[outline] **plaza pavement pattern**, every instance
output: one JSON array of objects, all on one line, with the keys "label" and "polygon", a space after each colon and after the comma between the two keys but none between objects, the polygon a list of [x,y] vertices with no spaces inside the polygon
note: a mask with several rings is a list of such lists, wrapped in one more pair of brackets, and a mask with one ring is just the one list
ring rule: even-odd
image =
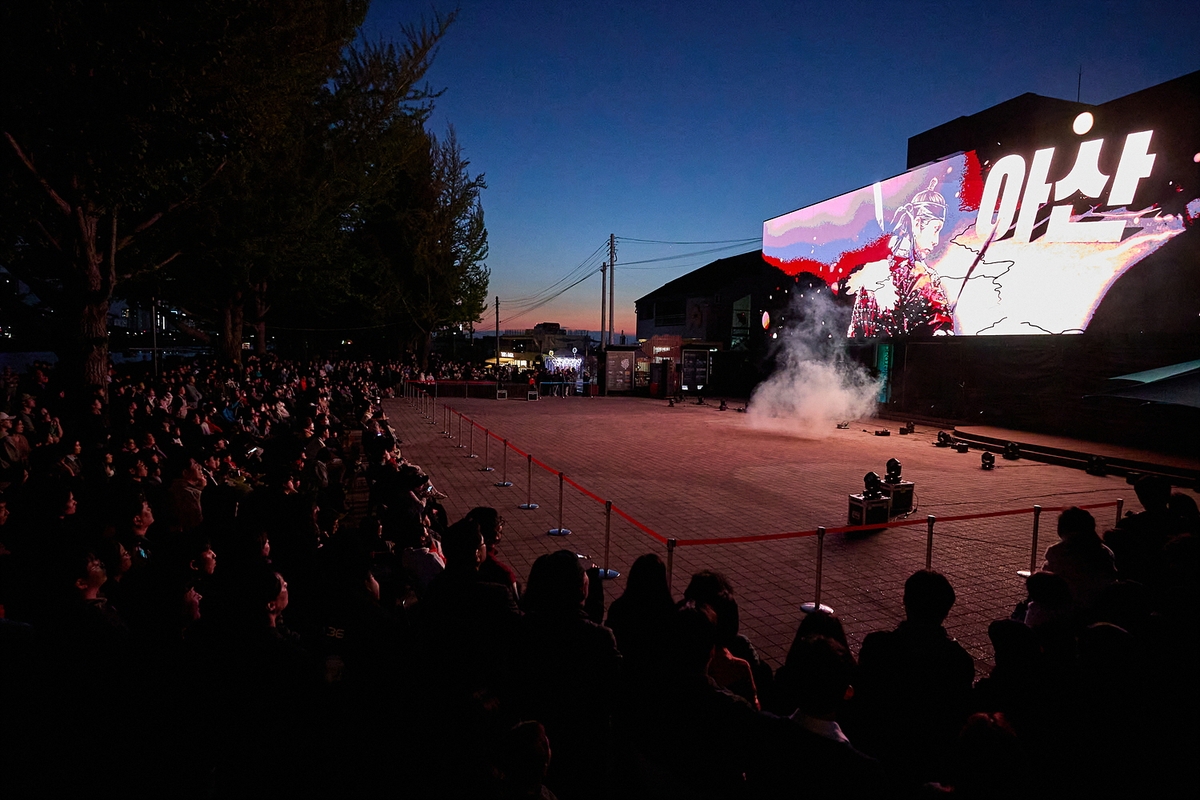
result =
[{"label": "plaza pavement pattern", "polygon": [[[507,521],[499,554],[524,579],[536,557],[565,547],[600,565],[604,557],[605,505],[565,485],[562,522],[573,534],[557,538],[546,533],[558,525],[558,471],[661,535],[682,540],[780,533],[846,525],[849,493],[861,492],[865,472],[883,473],[889,457],[902,461],[904,479],[916,482],[917,524],[870,533],[826,534],[821,599],[841,617],[855,652],[870,631],[893,628],[902,618],[903,581],[926,563],[926,514],[943,517],[1024,508],[1030,513],[936,524],[931,565],[948,576],[958,596],[945,627],[974,657],[979,675],[990,671],[993,654],[986,630],[990,621],[1008,615],[1025,594],[1017,570],[1029,567],[1034,503],[1049,508],[1124,500],[1126,510],[1142,510],[1124,478],[1091,476],[1081,471],[1025,460],[997,460],[994,471],[982,471],[978,449],[965,454],[932,446],[938,429],[918,426],[914,435],[897,436],[897,422],[858,419],[843,431],[831,425],[813,438],[754,429],[749,415],[690,402],[670,408],[665,401],[627,397],[524,400],[439,399],[430,416],[403,398],[385,401],[385,410],[403,442],[403,455],[429,472],[453,522],[475,506],[495,506]],[[678,600],[692,573],[707,568],[724,572],[734,585],[743,631],[773,668],[782,664],[802,615],[799,604],[814,599],[817,538],[807,537],[764,542],[676,547],[672,589]],[[666,547],[614,513],[608,565],[622,575],[605,583],[606,603],[620,595],[633,560],[652,551],[666,560]],[[555,470],[532,467],[532,498],[537,510],[520,510],[527,497],[527,459],[510,449],[507,456],[508,489],[495,486],[502,476],[502,441],[491,437],[486,460],[496,471],[485,472],[484,430],[471,428],[451,413],[447,439],[444,403]],[[1040,522],[1039,557],[1055,541],[1056,511],[1045,511]],[[1114,525],[1116,510],[1112,506],[1094,511],[1101,531]],[[873,434],[886,426],[892,431],[888,438]]]}]

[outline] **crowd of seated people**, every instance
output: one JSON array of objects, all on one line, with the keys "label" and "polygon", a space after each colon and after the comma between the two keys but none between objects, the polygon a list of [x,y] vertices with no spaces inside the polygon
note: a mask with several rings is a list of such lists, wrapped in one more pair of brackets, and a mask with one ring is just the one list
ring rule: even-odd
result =
[{"label": "crowd of seated people", "polygon": [[[378,791],[401,797],[498,798],[1171,797],[1194,793],[1198,565],[1196,504],[1150,477],[1137,485],[1145,510],[1101,538],[1086,510],[1063,511],[1044,569],[1028,578],[1028,599],[988,629],[997,656],[991,674],[976,681],[975,661],[944,630],[957,594],[941,573],[918,571],[905,583],[902,624],[867,635],[856,657],[838,618],[818,612],[803,618],[784,664],[773,672],[741,630],[735,586],[717,570],[698,571],[677,599],[658,555],[637,558],[621,595],[606,603],[603,580],[572,551],[547,552],[521,577],[503,561],[504,518],[485,506],[452,520],[429,473],[409,460],[377,401],[405,376],[402,365],[267,360],[237,370],[189,363],[153,379],[114,373],[107,406],[99,398],[89,414],[62,424],[52,382],[40,366],[20,383],[0,421],[0,709],[0,789],[6,797],[87,794],[195,798],[347,795]],[[346,485],[356,471],[369,485],[366,516],[348,525]]]}]

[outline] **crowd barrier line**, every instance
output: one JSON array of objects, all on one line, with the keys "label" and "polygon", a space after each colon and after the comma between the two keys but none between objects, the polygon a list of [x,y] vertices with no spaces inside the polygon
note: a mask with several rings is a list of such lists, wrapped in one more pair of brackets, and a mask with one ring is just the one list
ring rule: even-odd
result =
[{"label": "crowd barrier line", "polygon": [[[820,533],[841,534],[871,531],[926,524],[931,528],[935,522],[947,523],[1036,513],[1034,507],[1030,507],[938,517],[915,518],[895,520],[884,523],[822,527],[809,530],[738,536],[702,538],[668,538],[636,519],[614,504],[611,511],[645,534],[661,544],[670,544],[672,548],[677,547],[712,546],[785,540],[816,536]],[[534,464],[568,484],[585,496],[603,505],[609,502],[559,471],[447,404],[447,413],[459,416],[460,424],[464,421],[484,431],[486,436],[497,439],[506,447],[527,459],[527,463]],[[1078,505],[1080,509],[1089,510],[1114,507],[1121,509],[1124,500]],[[1062,511],[1071,506],[1039,507],[1039,511]],[[950,534],[939,534],[949,538],[963,538]]]}]

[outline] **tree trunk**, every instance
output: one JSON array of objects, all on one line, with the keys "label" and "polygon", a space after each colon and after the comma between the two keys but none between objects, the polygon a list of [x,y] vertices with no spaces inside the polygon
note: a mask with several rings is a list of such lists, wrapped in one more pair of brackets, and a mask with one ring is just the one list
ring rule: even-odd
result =
[{"label": "tree trunk", "polygon": [[266,302],[267,281],[261,281],[253,286],[253,294],[254,312],[252,326],[254,330],[254,353],[261,357],[267,355],[266,323],[265,318],[271,307]]},{"label": "tree trunk", "polygon": [[432,334],[428,332],[418,333],[416,342],[417,346],[417,354],[418,362],[422,371],[428,369],[429,355],[431,350],[432,338]]},{"label": "tree trunk", "polygon": [[[67,323],[62,331],[66,339],[60,355],[63,361],[64,384],[72,398],[71,405],[81,413],[97,392],[107,403],[109,347],[107,316],[115,278],[115,244],[117,217],[115,211],[108,214],[107,225],[102,224],[102,212],[80,206],[73,209],[77,242],[71,279],[65,292]],[[101,228],[110,228],[105,231],[109,241],[101,242]]]},{"label": "tree trunk", "polygon": [[219,355],[224,363],[236,366],[241,366],[241,350],[244,321],[244,309],[242,292],[238,291],[227,301],[222,311],[221,333]]},{"label": "tree trunk", "polygon": [[82,364],[83,381],[87,387],[97,389],[107,398],[108,378],[109,344],[107,325],[107,316],[109,308],[109,299],[104,297],[85,304],[80,313],[80,333],[84,344]]}]

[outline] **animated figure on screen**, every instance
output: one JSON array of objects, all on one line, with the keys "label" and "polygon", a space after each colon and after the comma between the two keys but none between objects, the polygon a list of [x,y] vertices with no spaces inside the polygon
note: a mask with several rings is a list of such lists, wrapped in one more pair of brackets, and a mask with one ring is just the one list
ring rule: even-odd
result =
[{"label": "animated figure on screen", "polygon": [[897,210],[889,243],[890,255],[886,260],[867,263],[851,275],[847,283],[847,292],[856,295],[848,335],[857,337],[915,335],[953,332],[953,324],[948,297],[937,273],[924,262],[937,245],[946,214],[946,200],[936,189],[937,180],[932,178],[927,189],[917,192],[910,201]]}]

